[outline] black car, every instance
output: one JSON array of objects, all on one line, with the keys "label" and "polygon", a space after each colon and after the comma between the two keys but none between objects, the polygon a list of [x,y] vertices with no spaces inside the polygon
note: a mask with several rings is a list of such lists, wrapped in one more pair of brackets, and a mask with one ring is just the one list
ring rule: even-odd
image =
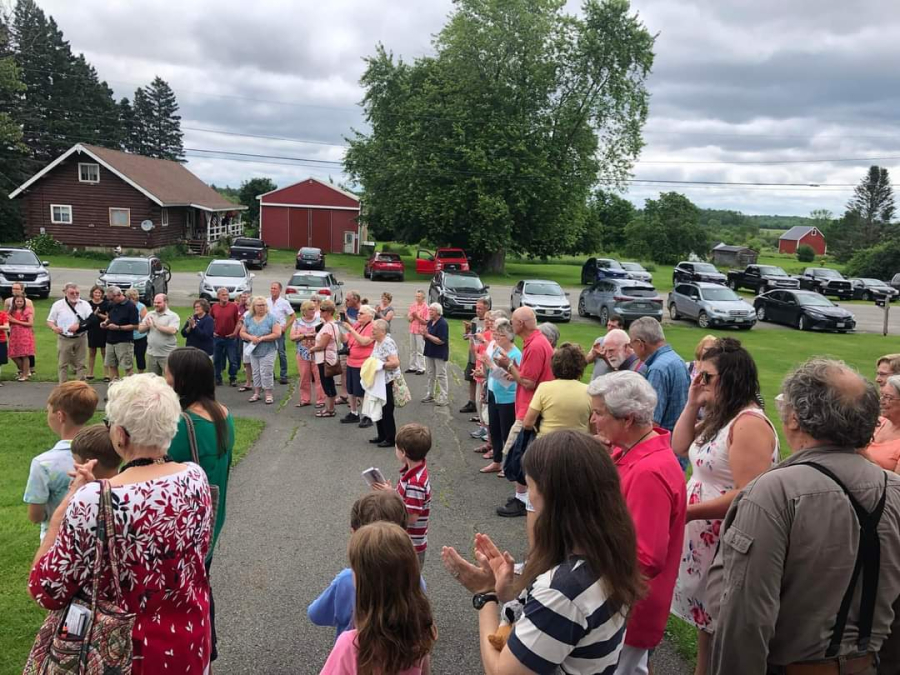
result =
[{"label": "black car", "polygon": [[445,316],[455,313],[469,315],[474,314],[475,304],[478,299],[486,299],[490,308],[490,297],[488,293],[489,286],[484,285],[476,273],[469,271],[438,271],[431,280],[428,295],[429,303],[438,302],[443,306]]},{"label": "black car", "polygon": [[677,264],[673,270],[673,285],[682,282],[709,282],[721,284],[726,284],[727,280],[727,276],[719,272],[715,266],[710,263],[702,262],[698,262],[682,261]]},{"label": "black car", "polygon": [[862,300],[877,301],[887,299],[891,302],[895,301],[898,295],[898,291],[885,282],[877,279],[869,278],[853,278],[849,279],[853,288],[853,299]]},{"label": "black car", "polygon": [[581,274],[581,281],[582,285],[590,285],[599,280],[604,279],[624,279],[629,278],[629,274],[617,260],[608,258],[597,258],[591,257],[583,264]]},{"label": "black car", "polygon": [[262,240],[257,238],[239,237],[234,240],[230,248],[229,255],[230,259],[243,261],[249,269],[252,265],[262,270],[266,265],[268,256],[268,245]]},{"label": "black car", "polygon": [[786,324],[802,330],[834,330],[840,332],[846,332],[854,329],[856,324],[854,316],[851,312],[838,306],[822,295],[813,291],[797,290],[774,290],[755,297],[754,304],[758,320]]},{"label": "black car", "polygon": [[50,263],[40,260],[31,249],[0,248],[0,296],[5,297],[11,295],[13,283],[21,283],[27,295],[35,295],[40,298],[47,298],[51,291],[51,277],[46,268]]},{"label": "black car", "polygon": [[325,255],[320,248],[308,247],[303,247],[298,252],[296,256],[295,269],[309,269],[325,271]]}]

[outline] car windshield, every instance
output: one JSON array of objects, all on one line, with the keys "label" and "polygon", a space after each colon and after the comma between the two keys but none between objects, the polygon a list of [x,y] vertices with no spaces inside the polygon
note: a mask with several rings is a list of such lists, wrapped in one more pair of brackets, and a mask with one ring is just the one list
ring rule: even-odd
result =
[{"label": "car windshield", "polygon": [[447,275],[445,278],[445,284],[448,289],[459,290],[483,290],[483,284],[478,276],[471,276]]},{"label": "car windshield", "polygon": [[13,251],[0,251],[0,265],[14,265],[33,266],[40,265],[40,262],[33,252],[26,250],[15,250]]},{"label": "car windshield", "polygon": [[618,261],[609,259],[597,259],[597,266],[604,269],[615,269],[619,270],[623,269],[623,268]]},{"label": "car windshield", "polygon": [[623,287],[619,289],[619,293],[625,296],[634,297],[656,297],[657,293],[656,289],[652,287]]},{"label": "car windshield", "polygon": [[383,262],[400,262],[401,260],[399,254],[382,253],[377,256],[376,260]]},{"label": "car windshield", "polygon": [[811,306],[830,307],[834,306],[832,302],[823,296],[816,294],[810,294],[808,295],[805,294],[797,296],[798,303],[803,306]]},{"label": "car windshield", "polygon": [[694,268],[696,272],[705,273],[717,273],[718,271],[713,264],[705,263],[695,263]]},{"label": "car windshield", "polygon": [[555,283],[543,282],[531,282],[524,285],[524,293],[536,295],[549,296],[555,296],[557,297],[565,295],[559,285]]},{"label": "car windshield", "polygon": [[316,248],[301,248],[300,252],[302,256],[307,257],[315,257],[321,255],[321,250]]},{"label": "car windshield", "polygon": [[709,289],[705,288],[701,291],[703,299],[710,301],[739,301],[741,298],[734,292],[730,289],[722,287],[724,288],[719,288]]},{"label": "car windshield", "polygon": [[632,262],[623,262],[619,265],[627,271],[647,271],[640,264]]},{"label": "car windshield", "polygon": [[234,240],[233,246],[238,247],[263,248],[264,244],[260,239],[253,239],[239,238]]},{"label": "car windshield", "polygon": [[759,272],[763,275],[785,277],[789,276],[782,268],[774,266],[759,266]]},{"label": "car windshield", "polygon": [[818,269],[814,271],[815,276],[826,278],[841,279],[843,278],[841,274],[835,270],[829,269]]},{"label": "car windshield", "polygon": [[239,265],[223,263],[211,263],[208,267],[206,273],[207,276],[218,277],[234,277],[241,278],[245,276],[245,272],[243,266]]},{"label": "car windshield", "polygon": [[449,249],[447,250],[442,250],[437,252],[437,258],[446,259],[446,258],[457,259],[463,259],[466,257],[464,253],[461,249]]},{"label": "car windshield", "polygon": [[288,285],[291,286],[320,287],[326,286],[326,281],[325,277],[313,275],[294,275],[291,279]]},{"label": "car windshield", "polygon": [[117,259],[111,261],[107,269],[107,274],[128,275],[149,275],[149,260],[133,260]]},{"label": "car windshield", "polygon": [[881,287],[887,285],[886,283],[880,280],[868,278],[862,278],[861,281],[867,286],[876,286]]}]

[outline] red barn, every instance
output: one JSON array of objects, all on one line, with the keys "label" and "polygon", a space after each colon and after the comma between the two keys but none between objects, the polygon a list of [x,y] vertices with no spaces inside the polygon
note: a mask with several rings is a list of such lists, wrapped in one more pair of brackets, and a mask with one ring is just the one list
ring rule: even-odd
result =
[{"label": "red barn", "polygon": [[779,238],[779,252],[783,253],[794,254],[801,245],[810,245],[817,255],[825,255],[827,248],[825,237],[818,228],[810,226],[794,226],[784,233]]},{"label": "red barn", "polygon": [[319,248],[326,253],[358,253],[362,229],[359,223],[360,200],[350,193],[314,178],[308,178],[302,181],[258,196],[260,203],[260,236],[271,248],[296,249],[303,247]]}]

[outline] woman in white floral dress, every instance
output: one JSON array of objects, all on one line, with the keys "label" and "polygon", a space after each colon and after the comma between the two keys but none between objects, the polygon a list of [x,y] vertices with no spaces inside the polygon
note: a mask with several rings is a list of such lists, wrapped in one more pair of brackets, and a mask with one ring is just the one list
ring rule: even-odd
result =
[{"label": "woman in white floral dress", "polygon": [[[692,473],[687,489],[688,503],[684,547],[671,612],[698,628],[698,653],[696,675],[705,675],[715,620],[709,610],[710,601],[706,596],[707,574],[718,546],[721,522],[737,493],[752,480],[775,464],[778,457],[778,439],[774,428],[759,405],[759,380],[754,360],[737,339],[723,338],[717,340],[697,362],[686,405],[673,432],[672,447],[678,456],[689,456]],[[702,420],[697,419],[701,408],[705,410]]]}]

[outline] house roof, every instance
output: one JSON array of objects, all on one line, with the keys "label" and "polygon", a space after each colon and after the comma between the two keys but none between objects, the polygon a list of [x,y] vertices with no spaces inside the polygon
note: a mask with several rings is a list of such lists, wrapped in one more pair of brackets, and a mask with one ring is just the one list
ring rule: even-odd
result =
[{"label": "house roof", "polygon": [[714,251],[733,252],[752,251],[752,249],[743,246],[739,246],[727,245],[721,242],[712,249]]},{"label": "house roof", "polygon": [[10,194],[13,199],[73,154],[84,155],[98,163],[156,203],[163,207],[190,206],[208,211],[221,211],[244,210],[248,208],[230,202],[178,162],[153,158],[86,144],[76,144]]},{"label": "house roof", "polygon": [[815,231],[817,229],[812,226],[793,226],[779,237],[780,240],[793,240],[798,241],[811,232]]}]

